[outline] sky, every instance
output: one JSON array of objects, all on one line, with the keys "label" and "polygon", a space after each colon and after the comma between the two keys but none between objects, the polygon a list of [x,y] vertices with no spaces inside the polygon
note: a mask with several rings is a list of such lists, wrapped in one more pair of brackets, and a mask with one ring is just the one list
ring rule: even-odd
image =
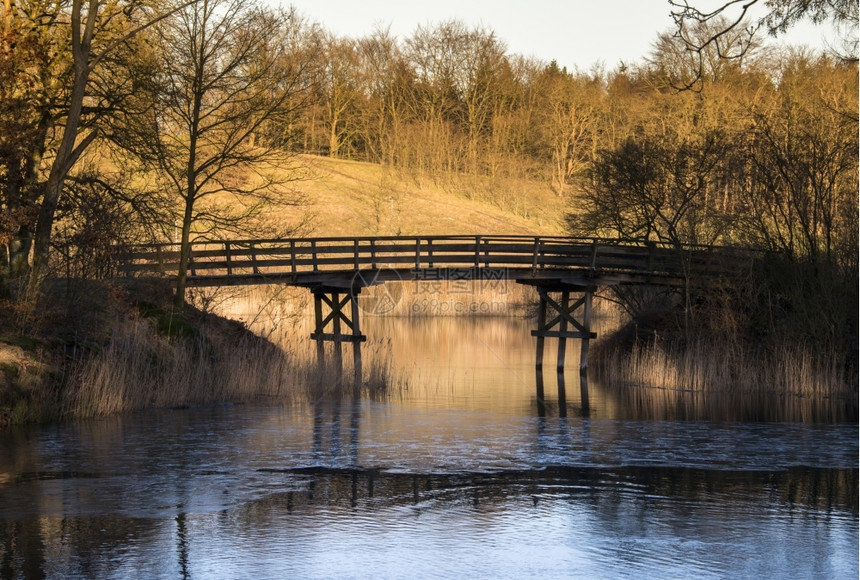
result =
[{"label": "sky", "polygon": [[[305,16],[336,35],[357,38],[369,35],[377,25],[391,28],[391,32],[402,39],[411,36],[417,27],[457,19],[471,27],[481,26],[495,32],[498,39],[507,45],[508,53],[535,57],[546,62],[553,60],[570,70],[586,71],[599,62],[612,70],[622,61],[628,64],[642,61],[648,54],[659,33],[672,30],[671,8],[666,0],[362,0],[284,0]],[[788,40],[791,44],[807,44],[815,48],[823,47],[822,29],[809,25],[794,30]]]}]

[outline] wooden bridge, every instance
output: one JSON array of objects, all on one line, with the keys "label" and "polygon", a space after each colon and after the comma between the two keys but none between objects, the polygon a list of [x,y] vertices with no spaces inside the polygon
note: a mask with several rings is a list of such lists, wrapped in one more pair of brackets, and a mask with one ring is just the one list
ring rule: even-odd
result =
[{"label": "wooden bridge", "polygon": [[[624,283],[682,285],[695,281],[699,283],[738,273],[738,259],[747,262],[755,255],[749,250],[712,246],[674,246],[657,242],[639,243],[605,239],[535,236],[393,236],[379,237],[300,238],[281,240],[236,240],[192,242],[188,273],[188,286],[214,286],[275,283],[310,287],[359,288],[378,283],[425,279],[429,270],[454,279],[465,270],[477,275],[485,270],[504,271],[506,278],[521,281],[560,280],[573,285],[607,285]],[[133,247],[120,268],[127,275],[175,275],[179,264],[179,249],[177,244],[153,244]]]},{"label": "wooden bridge", "polygon": [[[713,246],[676,246],[654,242],[640,243],[603,239],[561,237],[476,235],[472,236],[409,236],[302,238],[278,240],[234,240],[193,242],[187,274],[187,285],[201,287],[256,284],[283,284],[307,287],[314,295],[316,325],[311,338],[317,341],[318,357],[323,361],[325,341],[335,342],[334,357],[340,365],[341,342],[353,342],[356,376],[361,376],[360,342],[366,340],[360,331],[359,293],[367,287],[389,282],[459,280],[511,280],[536,287],[539,300],[537,328],[531,333],[537,337],[537,368],[542,367],[544,338],[558,338],[558,368],[563,370],[566,338],[581,339],[581,377],[584,381],[589,340],[596,335],[591,331],[591,300],[596,287],[621,284],[641,284],[671,286],[702,285],[736,275],[760,255],[748,250]],[[129,276],[176,275],[179,264],[179,247],[173,244],[135,246],[126,256],[120,270]]]}]

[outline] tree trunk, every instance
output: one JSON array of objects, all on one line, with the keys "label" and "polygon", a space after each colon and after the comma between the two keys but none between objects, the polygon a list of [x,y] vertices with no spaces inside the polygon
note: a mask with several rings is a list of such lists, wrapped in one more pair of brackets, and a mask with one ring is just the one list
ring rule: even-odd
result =
[{"label": "tree trunk", "polygon": [[178,311],[185,307],[187,281],[187,274],[191,256],[190,235],[190,231],[192,223],[193,209],[193,201],[187,201],[194,199],[190,196],[186,202],[181,231],[180,246],[180,257],[176,281],[176,289],[174,299],[174,306]]},{"label": "tree trunk", "polygon": [[65,180],[71,168],[83,152],[93,141],[96,135],[94,131],[87,135],[81,142],[77,143],[78,132],[90,69],[89,62],[91,42],[98,10],[98,0],[90,0],[85,28],[81,30],[82,9],[81,0],[74,0],[71,15],[72,39],[72,48],[74,63],[74,78],[67,117],[61,142],[51,167],[36,225],[33,249],[33,261],[27,293],[27,299],[35,299],[47,274],[52,230],[54,218]]}]

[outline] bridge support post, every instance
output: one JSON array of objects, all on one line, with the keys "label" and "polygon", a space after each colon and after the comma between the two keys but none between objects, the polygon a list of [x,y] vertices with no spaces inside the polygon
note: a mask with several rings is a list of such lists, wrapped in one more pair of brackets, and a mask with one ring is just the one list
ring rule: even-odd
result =
[{"label": "bridge support post", "polygon": [[[588,365],[589,339],[585,338],[581,340],[580,367],[580,385],[581,407],[584,414],[587,414],[589,410],[589,397],[587,371]],[[592,311],[592,291],[586,291],[583,297],[583,319],[585,322],[585,329],[591,336],[597,336],[590,332]]]},{"label": "bridge support post", "polygon": [[[558,339],[557,372],[564,373],[566,350],[566,346],[568,319],[564,314],[570,312],[570,292],[564,289],[561,293],[561,298],[560,305],[552,304],[558,308],[557,312],[562,315],[558,321],[559,330]],[[541,300],[547,300],[543,296]]]},{"label": "bridge support post", "polygon": [[544,386],[542,366],[541,364],[536,364],[536,397],[538,416],[541,417],[545,417],[546,413],[546,404],[544,392]]},{"label": "bridge support post", "polygon": [[[536,366],[539,372],[543,368],[544,348],[545,336],[541,333],[537,333],[533,332],[532,334],[537,337],[536,342]],[[547,303],[541,297],[538,307],[538,321],[537,319],[538,330],[545,328],[546,324]],[[541,387],[541,397],[543,394],[543,390]]]},{"label": "bridge support post", "polygon": [[[559,405],[560,416],[565,416],[566,412],[561,406],[566,406],[566,398],[564,378],[564,371],[567,339],[577,339],[581,340],[580,361],[580,386],[582,413],[588,413],[589,403],[587,383],[588,351],[589,341],[597,335],[591,331],[592,299],[596,287],[586,286],[578,286],[558,282],[547,285],[536,285],[539,297],[537,329],[532,331],[532,335],[536,337],[536,369],[538,376],[538,392],[539,406],[543,404],[543,388],[542,373],[545,338],[558,338],[557,364]],[[571,301],[571,293],[581,293],[579,298]],[[560,293],[558,302],[549,293]],[[547,320],[549,311],[551,318]]]},{"label": "bridge support post", "polygon": [[314,297],[315,329],[310,338],[317,342],[317,352],[318,364],[322,367],[325,363],[325,342],[333,342],[333,360],[339,377],[343,370],[342,347],[343,342],[351,342],[353,346],[354,377],[356,386],[361,385],[362,371],[361,344],[367,337],[361,334],[359,308],[357,300],[360,288],[350,290],[341,288],[316,287],[311,289]]},{"label": "bridge support post", "polygon": [[[581,354],[580,367],[581,371],[587,369],[588,341],[597,335],[591,331],[592,303],[592,297],[595,287],[573,287],[566,286],[559,289],[536,286],[540,298],[538,316],[538,328],[531,333],[537,338],[537,366],[542,367],[544,339],[550,337],[559,339],[557,369],[563,369],[566,355],[566,338],[577,338],[581,340]],[[571,303],[570,297],[571,291],[583,293],[581,297]],[[559,301],[554,300],[549,294],[554,291],[562,293]],[[547,321],[547,314],[549,308],[554,316],[551,320]],[[580,318],[577,318],[577,313],[581,309]],[[568,331],[569,326],[574,328]]]},{"label": "bridge support post", "polygon": [[557,373],[558,393],[558,397],[559,417],[567,417],[567,407],[566,392],[564,372],[563,368],[559,368]]},{"label": "bridge support post", "polygon": [[354,383],[358,388],[361,384],[362,378],[362,367],[361,344],[366,338],[360,331],[360,312],[358,302],[358,290],[351,294],[352,316],[352,333],[353,355],[354,377]]}]

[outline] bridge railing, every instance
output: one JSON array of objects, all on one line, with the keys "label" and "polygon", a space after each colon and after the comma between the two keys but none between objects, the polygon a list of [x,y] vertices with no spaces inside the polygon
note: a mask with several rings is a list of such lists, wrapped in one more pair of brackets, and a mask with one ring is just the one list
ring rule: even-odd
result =
[{"label": "bridge railing", "polygon": [[[640,243],[601,239],[542,236],[427,236],[343,237],[206,241],[192,243],[188,274],[192,278],[261,278],[331,272],[344,272],[370,269],[419,270],[428,269],[509,268],[518,270],[575,269],[659,276],[723,276],[738,270],[737,258],[750,258],[750,251],[726,247],[704,246],[677,247],[656,242]],[[121,269],[127,276],[159,274],[172,275],[178,271],[180,254],[178,244],[153,244],[134,247],[127,255]]]}]

